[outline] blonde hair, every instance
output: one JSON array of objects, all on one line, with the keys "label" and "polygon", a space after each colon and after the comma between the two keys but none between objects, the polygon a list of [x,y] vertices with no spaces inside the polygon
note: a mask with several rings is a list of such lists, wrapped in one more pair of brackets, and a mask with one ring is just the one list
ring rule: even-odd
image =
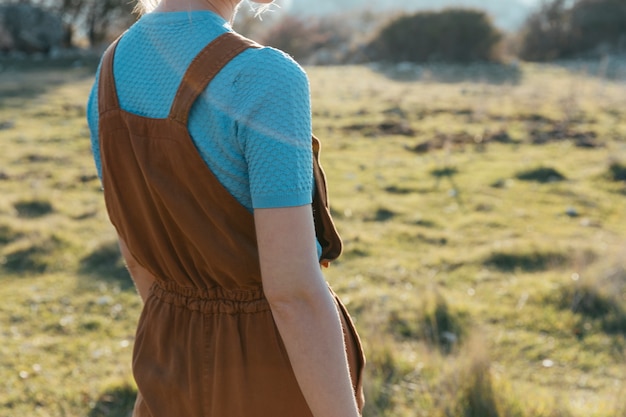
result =
[{"label": "blonde hair", "polygon": [[260,17],[263,13],[267,11],[271,11],[272,6],[279,7],[273,0],[271,3],[262,4],[258,4],[254,5],[248,0],[248,4],[249,3],[251,8],[254,12],[254,16],[260,18]]},{"label": "blonde hair", "polygon": [[[161,0],[138,0],[136,5],[133,11],[141,15],[153,11],[159,4]],[[265,4],[257,4],[253,5],[249,0],[247,2],[249,3],[251,8],[254,12],[255,17],[259,17],[265,12],[271,10],[272,6],[280,7],[273,2]]]},{"label": "blonde hair", "polygon": [[133,11],[141,15],[150,12],[155,9],[158,5],[160,1],[161,0],[138,0],[138,1]]}]

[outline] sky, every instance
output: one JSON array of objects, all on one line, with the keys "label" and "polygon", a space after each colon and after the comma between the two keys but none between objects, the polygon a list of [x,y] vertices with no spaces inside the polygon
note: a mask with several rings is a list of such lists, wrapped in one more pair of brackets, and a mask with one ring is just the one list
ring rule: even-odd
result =
[{"label": "sky", "polygon": [[489,12],[497,26],[506,31],[515,31],[521,26],[531,10],[539,5],[542,0],[317,0],[313,2],[306,0],[275,0],[278,7],[277,13],[289,13],[301,16],[306,15],[323,15],[343,11],[365,9],[374,10],[402,10],[410,12],[427,9],[436,9],[458,5],[465,7],[483,8]]},{"label": "sky", "polygon": [[[282,7],[288,9],[292,7],[292,2],[293,4],[294,0],[276,0],[276,4],[277,2]],[[542,0],[519,0],[519,2],[531,7],[540,4]],[[296,2],[299,1],[304,1],[302,0],[295,0]],[[315,7],[312,5],[308,7]],[[436,3],[436,1],[433,2]]]}]

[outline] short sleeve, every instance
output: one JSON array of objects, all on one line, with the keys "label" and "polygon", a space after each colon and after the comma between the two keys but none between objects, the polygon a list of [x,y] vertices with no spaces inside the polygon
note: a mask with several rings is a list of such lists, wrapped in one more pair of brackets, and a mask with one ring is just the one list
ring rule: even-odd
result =
[{"label": "short sleeve", "polygon": [[248,166],[251,199],[253,208],[265,208],[297,206],[311,203],[313,182],[312,165],[310,93],[308,79],[302,68],[288,56],[280,51],[270,48],[262,48],[247,55],[248,61],[235,79],[233,105],[236,110],[236,122],[237,139]]}]

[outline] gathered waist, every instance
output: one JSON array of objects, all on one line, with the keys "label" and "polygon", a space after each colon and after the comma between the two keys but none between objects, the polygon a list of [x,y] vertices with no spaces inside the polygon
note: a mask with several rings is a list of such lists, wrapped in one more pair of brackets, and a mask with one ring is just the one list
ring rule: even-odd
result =
[{"label": "gathered waist", "polygon": [[165,303],[185,308],[189,310],[201,312],[205,314],[231,314],[254,313],[271,310],[261,287],[238,290],[228,290],[221,287],[215,287],[207,289],[201,289],[189,287],[183,287],[173,282],[161,282],[157,281],[152,286],[150,290],[150,296],[155,298]]}]

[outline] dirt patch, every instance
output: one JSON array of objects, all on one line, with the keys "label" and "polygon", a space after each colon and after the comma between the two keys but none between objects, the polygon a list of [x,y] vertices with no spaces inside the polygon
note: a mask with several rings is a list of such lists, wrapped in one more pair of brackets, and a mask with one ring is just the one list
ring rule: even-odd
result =
[{"label": "dirt patch", "polygon": [[577,147],[590,148],[604,147],[604,144],[598,140],[597,133],[590,130],[578,130],[568,125],[564,125],[560,123],[555,123],[547,129],[533,128],[529,131],[529,139],[531,144],[538,145],[543,145],[551,142],[566,141],[572,141]]},{"label": "dirt patch", "polygon": [[366,137],[374,137],[394,135],[413,137],[418,133],[413,129],[408,121],[404,120],[387,120],[377,124],[356,124],[343,127],[343,130],[349,132],[357,132]]},{"label": "dirt patch", "polygon": [[473,135],[466,131],[454,133],[438,133],[431,139],[421,142],[414,146],[406,146],[407,150],[421,154],[436,150],[447,148],[463,148],[468,145],[483,146],[489,143],[517,143],[506,130],[500,130],[495,132],[486,131],[481,134]]}]

